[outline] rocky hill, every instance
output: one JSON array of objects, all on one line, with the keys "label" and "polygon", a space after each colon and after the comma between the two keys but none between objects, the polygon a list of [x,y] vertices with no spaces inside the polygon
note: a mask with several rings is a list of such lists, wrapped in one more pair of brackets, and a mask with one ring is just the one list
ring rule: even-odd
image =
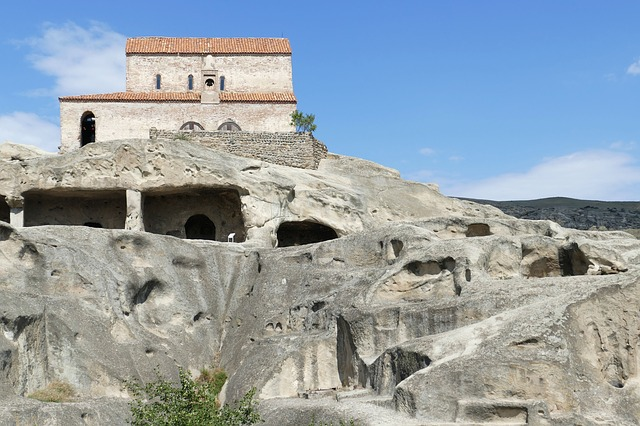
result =
[{"label": "rocky hill", "polygon": [[517,218],[539,220],[551,220],[565,227],[586,230],[594,228],[612,230],[640,230],[640,202],[613,202],[582,200],[560,197],[522,201],[514,201],[468,200],[494,206],[506,213]]},{"label": "rocky hill", "polygon": [[[361,160],[331,154],[316,170],[302,170],[226,155],[184,142],[139,140],[89,144],[78,151],[50,158],[36,155],[10,156],[0,162],[0,193],[24,201],[25,222],[39,220],[57,223],[18,227],[0,223],[0,424],[84,425],[127,424],[129,395],[121,386],[125,379],[152,380],[154,368],[175,379],[178,365],[196,373],[204,366],[221,366],[230,375],[222,396],[230,402],[255,386],[266,425],[307,425],[315,418],[329,424],[352,419],[361,425],[526,424],[601,424],[634,425],[640,423],[639,358],[640,319],[633,307],[640,304],[640,242],[623,232],[596,232],[564,228],[551,221],[515,219],[490,206],[444,197],[432,186],[402,180],[395,171]],[[240,204],[220,217],[242,223],[243,241],[190,239],[178,230],[167,236],[152,230],[213,203],[226,209],[233,189]],[[148,197],[147,210],[127,204],[125,226],[133,224],[132,211],[145,212],[148,231],[69,225],[72,219],[113,205],[124,190]],[[76,391],[72,403],[44,403],[27,396],[56,382],[70,383]],[[82,199],[99,198],[99,205]]]}]

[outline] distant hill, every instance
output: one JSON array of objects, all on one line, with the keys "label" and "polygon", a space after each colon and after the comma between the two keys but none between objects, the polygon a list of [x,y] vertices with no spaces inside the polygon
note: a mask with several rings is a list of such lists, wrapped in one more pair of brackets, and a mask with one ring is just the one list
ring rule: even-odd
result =
[{"label": "distant hill", "polygon": [[499,201],[472,199],[468,200],[497,207],[507,214],[524,219],[547,219],[552,220],[565,227],[586,230],[594,228],[613,230],[640,230],[640,202],[618,202],[583,200],[561,197],[554,197],[534,200],[516,201]]}]

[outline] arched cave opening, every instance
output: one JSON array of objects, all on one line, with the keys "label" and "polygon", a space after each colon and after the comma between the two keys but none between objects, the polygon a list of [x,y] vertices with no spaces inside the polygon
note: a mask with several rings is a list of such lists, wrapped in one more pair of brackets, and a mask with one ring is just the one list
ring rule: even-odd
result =
[{"label": "arched cave opening", "polygon": [[197,214],[189,217],[184,226],[186,238],[189,239],[215,240],[215,225],[205,214]]},{"label": "arched cave opening", "polygon": [[278,247],[284,247],[308,244],[330,240],[338,237],[336,231],[330,227],[317,223],[306,221],[295,221],[291,222],[285,222],[280,225],[277,232],[278,243]]},{"label": "arched cave opening", "polygon": [[570,276],[587,275],[588,269],[590,263],[583,252],[579,247],[577,243],[572,243],[559,249],[559,264],[562,276]]}]

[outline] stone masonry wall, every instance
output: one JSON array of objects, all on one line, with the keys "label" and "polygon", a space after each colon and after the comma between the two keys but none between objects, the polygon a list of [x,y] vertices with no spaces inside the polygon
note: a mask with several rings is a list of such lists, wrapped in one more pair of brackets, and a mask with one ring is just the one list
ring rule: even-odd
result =
[{"label": "stone masonry wall", "polygon": [[327,157],[327,148],[323,143],[317,140],[309,133],[281,132],[277,133],[267,132],[231,132],[227,131],[201,132],[162,130],[151,128],[150,133],[150,139],[183,140],[193,141],[210,148],[243,157],[257,159],[274,164],[307,169],[317,169],[320,161]]},{"label": "stone masonry wall", "polygon": [[154,103],[150,102],[60,102],[61,126],[61,153],[80,148],[80,123],[82,115],[90,110],[95,116],[96,142],[123,139],[147,138],[151,127],[178,130],[185,122],[194,121],[200,123],[206,131],[215,131],[221,124],[230,119],[237,123],[243,131],[252,132],[258,131],[277,132],[287,132],[293,129],[290,123],[292,113],[296,108],[296,104],[284,103],[262,103],[258,104],[232,103],[209,104],[177,102]]},{"label": "stone masonry wall", "polygon": [[[188,91],[187,78],[190,74],[194,76],[194,86],[193,91],[202,91],[202,71],[205,55],[127,55],[127,66],[126,85],[127,91],[140,92],[184,92]],[[225,76],[225,90],[235,92],[293,92],[291,55],[215,55],[214,60],[214,66],[220,76]],[[161,89],[156,91],[156,73],[161,75]]]}]

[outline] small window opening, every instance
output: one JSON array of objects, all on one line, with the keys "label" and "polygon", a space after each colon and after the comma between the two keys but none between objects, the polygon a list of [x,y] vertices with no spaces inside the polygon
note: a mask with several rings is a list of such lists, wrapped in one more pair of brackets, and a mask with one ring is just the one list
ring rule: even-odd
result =
[{"label": "small window opening", "polygon": [[156,76],[156,88],[157,90],[161,89],[161,76],[162,75],[158,74]]},{"label": "small window opening", "polygon": [[205,85],[208,87],[213,87],[215,85],[215,81],[212,79],[210,78],[205,81]]},{"label": "small window opening", "polygon": [[241,129],[238,124],[232,121],[226,121],[218,127],[219,132],[220,131],[241,131]]},{"label": "small window opening", "polygon": [[184,123],[180,128],[180,130],[204,130],[203,126],[197,122],[193,121],[191,121]]},{"label": "small window opening", "polygon": [[85,112],[81,119],[81,146],[85,146],[86,144],[95,142],[95,115],[91,112]]},{"label": "small window opening", "polygon": [[193,90],[194,86],[193,77],[193,75],[189,75],[188,78],[188,90]]},{"label": "small window opening", "polygon": [[215,240],[215,225],[206,215],[200,214],[189,217],[184,226],[187,239],[192,239]]},{"label": "small window opening", "polygon": [[226,77],[222,76],[220,78],[220,91],[224,91],[225,89],[225,78]]}]

